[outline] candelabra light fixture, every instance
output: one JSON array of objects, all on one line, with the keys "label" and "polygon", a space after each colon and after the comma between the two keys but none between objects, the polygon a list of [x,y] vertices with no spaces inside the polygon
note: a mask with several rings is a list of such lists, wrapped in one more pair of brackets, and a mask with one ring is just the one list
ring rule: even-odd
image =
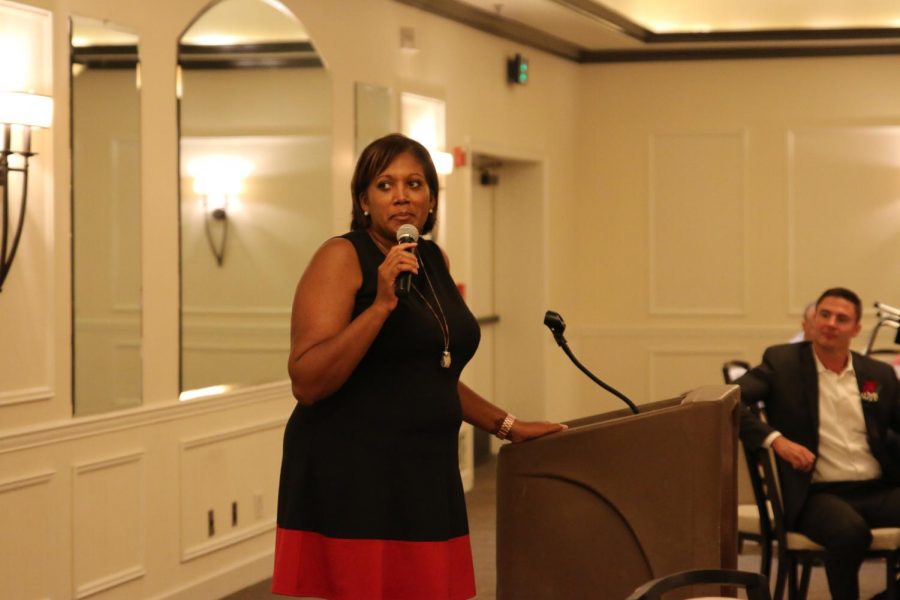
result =
[{"label": "candelabra light fixture", "polygon": [[244,189],[244,183],[252,168],[249,162],[241,158],[232,156],[207,156],[194,162],[189,167],[189,173],[193,178],[193,191],[202,197],[205,233],[210,247],[218,266],[223,266],[229,226],[229,212],[233,212],[239,204],[239,195]]},{"label": "candelabra light fixture", "polygon": [[[0,214],[2,214],[2,230],[0,230],[0,292],[11,268],[23,233],[27,202],[29,159],[37,154],[31,151],[32,128],[47,128],[51,125],[53,108],[52,97],[23,92],[0,91],[0,175]],[[13,211],[10,188],[14,176],[20,180],[17,211]]]}]

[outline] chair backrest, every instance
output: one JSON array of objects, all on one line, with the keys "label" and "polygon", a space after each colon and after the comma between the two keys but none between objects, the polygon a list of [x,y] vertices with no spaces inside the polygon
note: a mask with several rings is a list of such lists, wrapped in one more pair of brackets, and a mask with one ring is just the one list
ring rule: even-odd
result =
[{"label": "chair backrest", "polygon": [[[726,384],[731,384],[750,369],[750,364],[745,361],[735,359],[724,362],[722,366],[723,379]],[[739,462],[738,467],[738,500],[739,504],[749,504],[755,501],[751,496],[749,479],[747,475],[746,462]]]},{"label": "chair backrest", "polygon": [[881,349],[877,350],[873,348],[879,329],[884,326],[896,329],[894,344],[900,345],[900,309],[880,302],[875,302],[877,322],[870,334],[868,341],[863,351],[863,355],[878,354],[897,354],[899,350],[895,348],[889,349]]},{"label": "chair backrest", "polygon": [[721,569],[703,569],[679,572],[650,581],[637,588],[626,600],[657,600],[665,593],[683,587],[698,585],[717,585],[733,587],[740,587],[746,590],[747,600],[770,600],[768,581],[762,574],[735,570]]},{"label": "chair backrest", "polygon": [[778,541],[778,550],[780,555],[786,548],[786,531],[783,506],[781,498],[779,480],[772,459],[771,450],[764,448],[751,449],[742,443],[754,496],[760,518],[761,533],[765,536]]},{"label": "chair backrest", "polygon": [[724,363],[722,367],[722,371],[724,382],[728,384],[734,383],[737,379],[749,370],[751,365],[748,362],[740,360],[729,360]]}]

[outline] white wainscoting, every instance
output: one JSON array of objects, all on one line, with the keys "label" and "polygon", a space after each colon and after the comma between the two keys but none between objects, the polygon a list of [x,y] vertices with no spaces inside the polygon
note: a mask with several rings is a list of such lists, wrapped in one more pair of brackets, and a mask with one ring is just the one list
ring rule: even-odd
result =
[{"label": "white wainscoting", "polygon": [[[181,499],[181,561],[186,562],[275,529],[275,513],[280,461],[271,459],[280,455],[284,420],[277,419],[184,440],[180,443],[179,464]],[[233,502],[237,507],[237,524],[232,521]],[[208,527],[210,510],[213,516],[213,528]]]},{"label": "white wainscoting", "polygon": [[80,599],[143,577],[146,573],[145,558],[146,516],[145,499],[146,481],[143,465],[145,451],[139,450],[99,460],[75,464],[72,468],[72,545],[74,597]]},{"label": "white wainscoting", "polygon": [[4,541],[0,547],[0,587],[5,598],[50,597],[52,588],[46,577],[53,565],[49,552],[53,543],[58,543],[58,537],[53,529],[54,519],[48,517],[54,508],[54,496],[51,482],[56,474],[56,470],[46,469],[0,481],[0,530]]},{"label": "white wainscoting", "polygon": [[[295,404],[286,381],[190,401],[143,406],[118,412],[57,421],[40,426],[6,431],[0,440],[0,539],[15,541],[0,547],[0,589],[4,598],[173,598],[222,597],[270,574],[283,424]],[[186,486],[205,487],[202,479],[181,473],[207,472],[218,487],[210,487],[203,503],[214,496],[216,513],[221,515],[216,538],[204,546],[195,545],[190,562],[183,561],[182,518],[190,510],[181,503]],[[239,527],[230,527],[230,502],[235,499],[239,502]]]}]

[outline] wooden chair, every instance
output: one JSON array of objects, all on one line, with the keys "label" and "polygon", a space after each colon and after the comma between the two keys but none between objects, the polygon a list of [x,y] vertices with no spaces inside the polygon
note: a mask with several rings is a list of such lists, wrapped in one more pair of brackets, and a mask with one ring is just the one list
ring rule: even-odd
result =
[{"label": "wooden chair", "polygon": [[[788,531],[785,526],[780,490],[770,451],[766,449],[750,449],[744,446],[744,453],[747,461],[761,525],[764,529],[768,529],[777,545],[778,566],[774,596],[775,600],[782,600],[786,586],[790,600],[805,600],[808,591],[811,568],[822,563],[824,548],[798,532]],[[898,596],[897,574],[900,563],[900,528],[872,528],[873,540],[866,554],[866,558],[884,558],[886,565],[886,597],[890,600],[900,600]],[[797,568],[803,568],[798,580]]]},{"label": "wooden chair", "polygon": [[[768,579],[771,572],[772,542],[772,534],[759,519],[758,511],[755,501],[755,494],[753,499],[749,498],[750,494],[746,491],[748,487],[752,487],[744,468],[739,466],[739,503],[737,509],[738,541],[738,552],[742,554],[745,541],[751,541],[757,544],[761,550],[761,572]],[[726,384],[732,384],[742,375],[749,370],[751,365],[744,360],[727,360],[722,366],[722,375]]]},{"label": "wooden chair", "polygon": [[775,537],[770,525],[771,520],[761,520],[759,516],[759,508],[756,502],[756,494],[752,491],[753,486],[752,479],[747,471],[746,460],[739,467],[739,488],[751,490],[750,494],[744,493],[744,497],[751,494],[752,498],[741,497],[737,506],[738,552],[743,554],[745,541],[755,542],[760,550],[760,572],[768,579],[770,578],[773,553],[773,548]]},{"label": "wooden chair", "polygon": [[[876,301],[874,305],[877,310],[876,315],[876,324],[871,332],[867,343],[863,352],[864,355],[885,355],[894,356],[900,353],[900,334],[900,309]],[[890,348],[874,348],[874,347],[879,330],[883,327],[892,328],[896,330],[894,340],[895,347]]]},{"label": "wooden chair", "polygon": [[659,600],[664,593],[680,588],[697,585],[716,585],[732,587],[739,587],[745,589],[748,600],[772,600],[769,592],[767,579],[760,574],[734,570],[720,569],[703,569],[679,572],[653,580],[638,587],[626,600]]},{"label": "wooden chair", "polygon": [[724,382],[727,384],[733,384],[738,378],[749,370],[751,366],[748,362],[740,360],[729,360],[724,363],[722,367],[722,371]]}]

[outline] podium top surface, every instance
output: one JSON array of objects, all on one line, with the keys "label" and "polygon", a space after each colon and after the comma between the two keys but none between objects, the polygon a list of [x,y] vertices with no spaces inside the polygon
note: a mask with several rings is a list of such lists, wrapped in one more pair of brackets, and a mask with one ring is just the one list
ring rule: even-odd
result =
[{"label": "podium top surface", "polygon": [[527,446],[540,446],[568,436],[578,436],[595,429],[616,426],[624,422],[653,418],[660,411],[668,411],[689,410],[693,407],[716,411],[727,414],[735,410],[740,401],[740,389],[736,384],[703,386],[690,390],[679,396],[644,404],[639,406],[640,413],[634,414],[627,408],[596,414],[567,421],[568,429],[552,435],[527,441],[523,444],[506,444],[500,447],[500,455],[512,448]]}]

